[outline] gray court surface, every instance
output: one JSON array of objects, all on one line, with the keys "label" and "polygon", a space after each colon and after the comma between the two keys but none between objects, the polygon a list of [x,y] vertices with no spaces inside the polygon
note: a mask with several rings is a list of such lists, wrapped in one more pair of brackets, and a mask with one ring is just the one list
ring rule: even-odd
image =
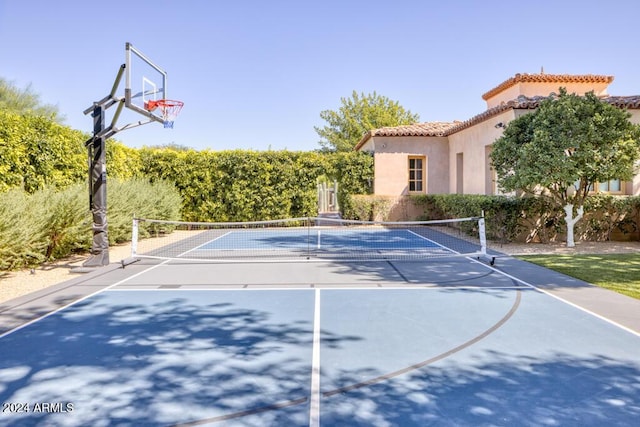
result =
[{"label": "gray court surface", "polygon": [[116,263],[57,286],[0,305],[0,404],[0,426],[99,426],[220,426],[563,426],[636,425],[640,415],[640,302],[506,256],[493,267],[473,259],[460,258],[418,262],[237,263],[233,264],[145,261],[122,267]]}]

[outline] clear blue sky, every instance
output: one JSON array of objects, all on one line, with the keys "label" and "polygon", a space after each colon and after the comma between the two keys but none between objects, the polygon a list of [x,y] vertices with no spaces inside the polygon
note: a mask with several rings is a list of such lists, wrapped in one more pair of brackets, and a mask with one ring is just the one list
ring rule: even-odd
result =
[{"label": "clear blue sky", "polygon": [[325,109],[338,110],[341,97],[349,97],[353,90],[386,96],[427,121],[466,120],[486,109],[480,95],[517,73],[562,73],[615,75],[610,95],[640,95],[640,56],[637,32],[640,3],[635,0],[456,1],[298,0],[184,0],[180,1],[0,0],[0,76],[23,88],[30,83],[45,103],[57,104],[69,126],[90,133],[92,119],[81,112],[108,94],[124,57],[126,41],[133,45],[169,72],[169,98],[183,100],[186,104],[172,131],[154,123],[117,134],[115,138],[133,147],[174,143],[200,149],[268,149],[311,150],[319,148],[315,127],[325,124],[318,114]]}]

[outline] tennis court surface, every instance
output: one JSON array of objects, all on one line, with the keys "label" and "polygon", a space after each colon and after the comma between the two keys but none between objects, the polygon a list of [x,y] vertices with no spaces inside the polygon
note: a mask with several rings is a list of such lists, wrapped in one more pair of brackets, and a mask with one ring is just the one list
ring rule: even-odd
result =
[{"label": "tennis court surface", "polygon": [[[344,239],[361,243],[351,244],[355,252],[375,251],[375,259],[355,261],[338,256],[318,256],[318,235],[294,233],[285,238],[263,229],[252,236],[251,250],[277,251],[276,262],[252,261],[240,244],[229,245],[229,230],[199,230],[200,239],[188,246],[183,235],[124,268],[117,263],[38,293],[0,304],[0,384],[0,425],[95,426],[478,426],[541,426],[636,425],[640,415],[640,302],[511,258],[499,258],[494,266],[474,256],[439,257],[443,252],[475,254],[474,242],[415,231],[421,237],[396,230],[333,235],[322,228],[320,238],[333,252],[344,252]],[[404,254],[431,248],[438,256],[417,260]],[[387,243],[395,240],[406,246],[401,254]],[[165,260],[159,254],[169,249],[178,255]],[[203,263],[202,251],[217,260]],[[220,251],[225,259],[233,252],[232,262],[220,262]]]}]

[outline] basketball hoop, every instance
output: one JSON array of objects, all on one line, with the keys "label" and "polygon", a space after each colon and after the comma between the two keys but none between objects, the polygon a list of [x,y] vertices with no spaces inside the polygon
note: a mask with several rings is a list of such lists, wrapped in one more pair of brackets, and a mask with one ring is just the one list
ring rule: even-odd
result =
[{"label": "basketball hoop", "polygon": [[173,128],[173,124],[175,119],[180,112],[184,104],[182,101],[169,100],[163,99],[158,100],[150,100],[145,103],[145,107],[149,112],[153,111],[158,108],[160,108],[164,122],[163,123],[165,128]]}]

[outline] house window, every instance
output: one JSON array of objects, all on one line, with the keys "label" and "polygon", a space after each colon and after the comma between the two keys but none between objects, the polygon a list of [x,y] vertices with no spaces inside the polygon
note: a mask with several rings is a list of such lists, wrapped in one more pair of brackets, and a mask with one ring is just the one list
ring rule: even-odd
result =
[{"label": "house window", "polygon": [[424,170],[426,161],[426,157],[409,157],[409,193],[425,193],[425,177]]},{"label": "house window", "polygon": [[[589,193],[597,193],[622,194],[624,193],[623,186],[623,182],[619,179],[613,179],[608,181],[602,182],[598,182],[590,185],[589,189]],[[580,181],[576,181],[574,185],[575,188],[579,188],[580,184]]]},{"label": "house window", "polygon": [[602,182],[598,184],[598,191],[600,192],[615,193],[622,193],[622,185],[620,180],[618,179],[613,179],[606,182]]}]

